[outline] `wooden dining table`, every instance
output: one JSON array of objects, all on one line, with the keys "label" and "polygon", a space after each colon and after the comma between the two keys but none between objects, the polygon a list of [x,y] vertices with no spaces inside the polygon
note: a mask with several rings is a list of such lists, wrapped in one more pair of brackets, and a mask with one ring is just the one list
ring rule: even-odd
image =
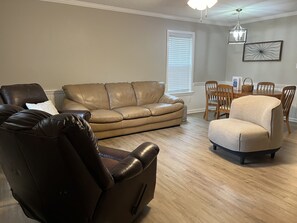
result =
[{"label": "wooden dining table", "polygon": [[[262,95],[275,97],[279,99],[281,99],[282,93],[282,91],[275,90],[273,91],[261,91],[255,90],[251,92],[243,92],[240,90],[234,90],[233,93],[233,98],[238,98],[243,96],[252,95]],[[209,94],[211,94],[215,95],[218,93],[214,90],[212,91],[210,91]]]},{"label": "wooden dining table", "polygon": [[[277,98],[281,100],[282,95],[282,91],[275,90],[271,91],[263,91],[255,90],[251,92],[242,92],[242,90],[233,90],[233,99],[234,99],[245,96],[252,95],[260,95],[269,96]],[[215,89],[208,91],[208,94],[216,95],[218,94],[216,90]],[[218,107],[217,108],[218,110]]]},{"label": "wooden dining table", "polygon": [[255,90],[251,92],[243,92],[240,90],[234,90],[233,94],[234,96],[234,98],[236,98],[249,95],[262,95],[275,97],[279,99],[281,99],[282,93],[282,91],[276,91],[278,90],[270,91],[261,91]]}]

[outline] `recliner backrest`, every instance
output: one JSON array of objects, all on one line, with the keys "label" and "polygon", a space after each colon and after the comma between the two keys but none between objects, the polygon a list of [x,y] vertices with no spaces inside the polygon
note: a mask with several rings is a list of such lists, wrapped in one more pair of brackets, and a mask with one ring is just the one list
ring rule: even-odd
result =
[{"label": "recliner backrest", "polygon": [[38,103],[43,102],[48,100],[48,99],[43,89],[40,85],[36,83],[31,83],[33,84],[22,84],[6,85],[2,85],[0,91],[1,92],[4,103],[16,105],[21,107],[26,108],[26,103]]},{"label": "recliner backrest", "polygon": [[4,101],[3,101],[1,93],[0,94],[0,105],[4,104]]},{"label": "recliner backrest", "polygon": [[12,193],[24,209],[34,217],[40,220],[51,219],[51,222],[63,222],[63,216],[67,216],[67,221],[71,215],[74,222],[88,222],[96,208],[100,196],[103,189],[107,189],[113,185],[113,180],[110,174],[103,165],[99,156],[97,145],[94,137],[87,122],[74,115],[68,114],[60,114],[55,116],[51,116],[47,113],[41,111],[31,110],[22,110],[18,107],[10,105],[2,105],[0,108],[0,119],[2,123],[0,130],[0,159],[3,170],[12,189]]}]

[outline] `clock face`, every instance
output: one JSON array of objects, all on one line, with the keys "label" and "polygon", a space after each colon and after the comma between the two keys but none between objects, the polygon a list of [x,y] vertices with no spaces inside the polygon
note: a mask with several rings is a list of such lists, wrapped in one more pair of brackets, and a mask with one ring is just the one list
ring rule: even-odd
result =
[{"label": "clock face", "polygon": [[280,61],[281,59],[282,47],[283,41],[271,41],[269,42],[268,42],[248,43],[244,45],[243,57],[243,61],[249,62],[250,61]]}]

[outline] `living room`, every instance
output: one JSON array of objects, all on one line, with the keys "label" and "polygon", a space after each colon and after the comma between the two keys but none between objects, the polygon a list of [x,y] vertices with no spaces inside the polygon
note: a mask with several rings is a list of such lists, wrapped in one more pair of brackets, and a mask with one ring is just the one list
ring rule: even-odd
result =
[{"label": "living room", "polygon": [[[234,21],[231,25],[219,24],[210,24],[207,17],[201,24],[197,16],[197,22],[163,15],[159,13],[144,13],[140,10],[124,10],[120,11],[119,7],[100,7],[90,3],[77,1],[2,0],[0,4],[0,33],[1,85],[21,83],[39,83],[59,109],[64,96],[61,86],[69,84],[130,82],[137,81],[155,81],[166,82],[167,44],[167,30],[195,32],[195,54],[192,92],[188,94],[177,94],[186,102],[188,113],[188,121],[179,127],[164,129],[102,140],[102,145],[129,150],[136,148],[141,142],[150,141],[159,145],[161,151],[158,157],[158,169],[156,193],[149,207],[138,221],[143,222],[294,222],[297,218],[293,211],[296,206],[296,151],[296,125],[292,122],[292,134],[287,135],[284,128],[284,150],[279,151],[274,160],[267,158],[259,158],[244,166],[237,165],[236,158],[217,152],[212,152],[210,143],[207,137],[208,123],[201,118],[205,108],[204,82],[208,80],[216,80],[223,83],[231,83],[232,76],[250,77],[254,82],[267,81],[274,82],[279,89],[286,85],[296,85],[297,44],[295,38],[297,31],[297,12],[289,12],[280,16],[261,18],[261,11],[258,19],[246,23],[242,21],[242,26],[248,30],[248,43],[280,40],[284,41],[281,61],[273,62],[242,62],[243,45],[227,45],[229,29],[238,22],[234,7],[229,14],[230,19]],[[0,222],[14,222],[11,216],[16,215],[17,222],[32,222],[21,213],[21,209],[15,207],[16,203],[5,197],[1,203],[7,208],[0,208]],[[297,103],[294,99],[289,120],[297,122]],[[186,1],[182,1],[183,7],[188,7]],[[283,182],[283,186],[279,185],[275,181]],[[208,9],[210,18],[212,9]],[[245,191],[246,197],[239,191]],[[251,191],[249,185],[255,186]],[[251,176],[247,180],[243,176]],[[266,195],[261,199],[262,192]],[[244,4],[242,16],[244,19]],[[271,176],[266,180],[265,175]],[[200,144],[203,149],[199,150]],[[224,171],[229,174],[223,175]]]}]

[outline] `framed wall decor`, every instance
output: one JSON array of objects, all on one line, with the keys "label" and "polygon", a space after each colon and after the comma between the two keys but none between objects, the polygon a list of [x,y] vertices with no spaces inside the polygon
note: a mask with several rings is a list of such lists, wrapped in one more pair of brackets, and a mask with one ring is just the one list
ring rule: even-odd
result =
[{"label": "framed wall decor", "polygon": [[279,61],[281,60],[283,41],[281,40],[277,40],[279,41],[258,42],[252,43],[248,43],[244,44],[243,54],[242,61],[245,62],[252,62],[273,61]]}]

